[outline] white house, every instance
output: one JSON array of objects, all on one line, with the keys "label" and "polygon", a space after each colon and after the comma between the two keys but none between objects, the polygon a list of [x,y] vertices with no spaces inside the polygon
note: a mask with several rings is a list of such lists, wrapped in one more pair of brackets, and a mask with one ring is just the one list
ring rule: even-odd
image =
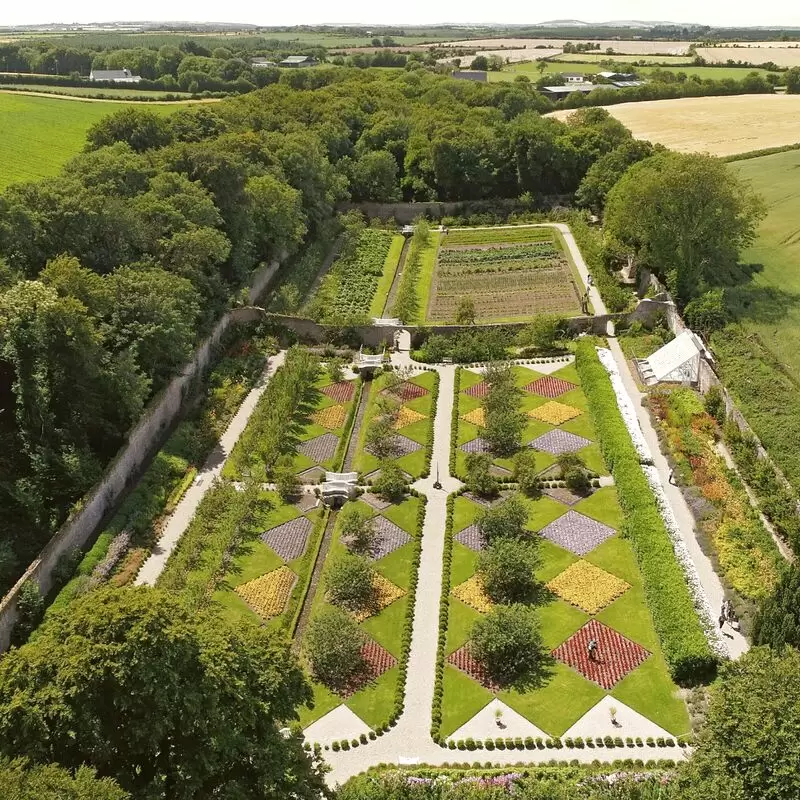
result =
[{"label": "white house", "polygon": [[572,83],[582,83],[586,81],[586,75],[582,73],[563,72],[561,76],[567,84]]},{"label": "white house", "polygon": [[125,68],[118,70],[92,70],[89,77],[90,81],[95,81],[121,83],[137,83],[142,80],[141,76],[133,75],[129,69]]}]

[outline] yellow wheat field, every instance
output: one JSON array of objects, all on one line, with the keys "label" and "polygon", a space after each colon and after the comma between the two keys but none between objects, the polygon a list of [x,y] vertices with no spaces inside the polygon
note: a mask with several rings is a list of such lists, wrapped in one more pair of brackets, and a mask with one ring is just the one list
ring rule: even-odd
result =
[{"label": "yellow wheat field", "polygon": [[[706,152],[719,156],[727,156],[768,148],[784,146],[800,142],[800,95],[739,95],[726,97],[688,98],[628,103],[605,107],[612,115],[630,129],[635,137],[662,144],[679,152]],[[552,116],[564,120],[572,111],[554,111]]]}]

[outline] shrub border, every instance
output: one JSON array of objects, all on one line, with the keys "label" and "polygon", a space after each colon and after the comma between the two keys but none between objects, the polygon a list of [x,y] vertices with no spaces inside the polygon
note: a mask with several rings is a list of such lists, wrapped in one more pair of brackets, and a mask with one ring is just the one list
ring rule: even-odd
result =
[{"label": "shrub border", "polygon": [[431,403],[431,412],[429,417],[427,441],[425,446],[426,448],[426,465],[423,469],[420,475],[420,480],[430,476],[432,463],[434,435],[435,431],[435,422],[440,385],[440,376],[437,370],[426,367],[424,371],[429,371],[433,373],[434,379],[433,385],[430,391]]}]

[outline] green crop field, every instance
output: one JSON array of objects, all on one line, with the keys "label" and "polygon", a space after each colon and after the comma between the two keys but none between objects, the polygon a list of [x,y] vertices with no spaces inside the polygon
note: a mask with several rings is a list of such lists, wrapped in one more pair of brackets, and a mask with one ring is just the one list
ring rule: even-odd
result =
[{"label": "green crop field", "polygon": [[100,88],[89,85],[78,87],[73,87],[58,85],[24,84],[11,81],[7,83],[0,78],[0,89],[11,89],[19,91],[70,96],[83,96],[94,97],[102,95],[112,99],[126,99],[135,100],[140,98],[159,99],[190,98],[191,95],[178,91],[170,92],[158,90],[144,90],[133,87],[125,88]]},{"label": "green crop field", "polygon": [[[91,102],[0,93],[0,191],[12,183],[28,181],[56,174],[68,160],[83,149],[86,133],[90,126],[105,116],[127,106],[121,103]],[[171,113],[175,107],[170,105],[147,106],[157,113]]]},{"label": "green crop field", "polygon": [[[512,80],[519,75],[524,75],[534,82],[543,74],[547,75],[565,72],[581,73],[591,75],[603,71],[620,68],[639,57],[629,56],[618,59],[618,66],[614,67],[594,61],[585,63],[578,63],[550,60],[543,62],[547,68],[541,73],[538,62],[522,62],[508,65],[501,71],[488,73],[489,82],[499,82]],[[662,60],[675,59],[673,62],[635,68],[638,73],[645,76],[656,70],[667,70],[673,72],[683,72],[690,76],[695,75],[701,78],[721,80],[731,78],[739,81],[751,72],[756,72],[762,76],[767,74],[767,70],[718,66],[692,66],[682,57],[657,57]],[[570,58],[584,58],[581,56],[570,56]],[[656,57],[648,57],[653,61]]]},{"label": "green crop field", "polygon": [[800,151],[795,150],[732,163],[731,166],[740,177],[750,181],[766,202],[769,212],[760,227],[757,241],[743,253],[742,263],[758,265],[751,283],[746,288],[737,290],[741,295],[740,312],[748,327],[757,332],[766,347],[770,349],[796,380],[800,381],[800,261]]}]

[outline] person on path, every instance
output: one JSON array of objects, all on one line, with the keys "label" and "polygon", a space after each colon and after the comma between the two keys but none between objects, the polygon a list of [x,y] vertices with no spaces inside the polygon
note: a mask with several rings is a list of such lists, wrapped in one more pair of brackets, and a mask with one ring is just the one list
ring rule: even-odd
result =
[{"label": "person on path", "polygon": [[596,640],[592,639],[587,644],[588,657],[590,661],[597,661],[597,644]]}]

